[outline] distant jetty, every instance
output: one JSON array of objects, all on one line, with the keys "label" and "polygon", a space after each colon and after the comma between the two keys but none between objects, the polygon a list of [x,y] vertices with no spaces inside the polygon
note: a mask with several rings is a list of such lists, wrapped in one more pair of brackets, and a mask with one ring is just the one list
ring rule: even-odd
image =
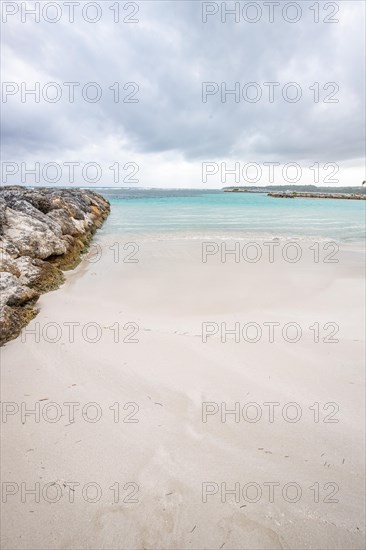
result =
[{"label": "distant jetty", "polygon": [[332,199],[355,200],[366,200],[366,195],[355,194],[333,193],[322,193],[300,192],[271,192],[266,195],[277,198],[291,198],[289,199],[298,198],[309,198]]},{"label": "distant jetty", "polygon": [[356,200],[366,200],[366,188],[360,187],[342,187],[338,188],[332,187],[317,187],[312,185],[304,186],[281,186],[269,185],[271,186],[258,187],[250,186],[246,187],[240,186],[234,187],[227,187],[223,188],[223,192],[244,193],[264,193],[271,197],[280,198],[310,198]]}]

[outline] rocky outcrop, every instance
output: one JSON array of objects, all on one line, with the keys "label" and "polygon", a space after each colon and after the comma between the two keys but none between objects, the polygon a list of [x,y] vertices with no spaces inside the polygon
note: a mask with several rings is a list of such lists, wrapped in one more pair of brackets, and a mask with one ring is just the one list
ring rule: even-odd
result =
[{"label": "rocky outcrop", "polygon": [[0,345],[16,337],[24,326],[37,314],[36,302],[41,293],[56,289],[64,280],[63,270],[75,267],[93,235],[109,214],[110,208],[108,201],[98,194],[89,190],[73,189],[39,188],[31,189],[18,186],[0,188]]}]

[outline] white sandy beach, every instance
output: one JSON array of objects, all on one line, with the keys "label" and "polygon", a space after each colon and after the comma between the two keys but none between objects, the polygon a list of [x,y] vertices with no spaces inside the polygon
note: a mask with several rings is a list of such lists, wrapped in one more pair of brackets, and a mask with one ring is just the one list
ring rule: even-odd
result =
[{"label": "white sandy beach", "polygon": [[[2,548],[7,549],[295,549],[360,549],[364,547],[364,365],[364,308],[363,255],[360,247],[342,245],[337,263],[313,263],[307,240],[301,241],[305,258],[293,264],[284,261],[234,262],[221,263],[217,255],[202,263],[200,239],[152,240],[133,237],[123,240],[139,243],[138,264],[116,261],[109,246],[120,239],[101,235],[96,238],[103,252],[98,262],[83,261],[59,290],[40,297],[40,314],[28,325],[24,343],[20,336],[2,349],[2,479],[9,494],[2,506]],[[263,332],[258,342],[221,340],[220,331],[203,343],[201,335],[203,322],[242,326],[250,322],[259,324]],[[299,324],[303,333],[298,342],[287,342],[280,331],[289,322]],[[21,402],[33,410],[38,402],[40,419],[21,415]],[[281,323],[272,343],[268,341],[267,322]],[[221,420],[221,408],[233,409],[238,401],[241,418],[229,414]],[[324,342],[335,323],[339,326],[338,342]],[[39,482],[39,502],[24,490],[33,488]],[[97,329],[87,323],[97,323],[101,328],[100,341],[91,344]],[[225,483],[228,491],[239,485],[241,494],[224,496]],[[319,323],[320,342],[314,342],[313,323]],[[72,422],[67,403],[79,403]],[[123,341],[135,328],[137,324],[136,342]],[[71,343],[68,323],[78,323]],[[274,403],[274,422],[269,421],[269,403]],[[202,402],[211,413],[202,421]],[[273,484],[274,496],[270,499],[268,483]],[[99,421],[91,422],[97,412],[103,413]],[[261,416],[256,423],[250,421],[260,410]],[[288,421],[301,411],[298,422]],[[61,489],[58,502],[50,502]],[[99,486],[100,500],[93,501]],[[37,342],[33,330],[41,334]],[[51,421],[61,411],[62,417]]]}]

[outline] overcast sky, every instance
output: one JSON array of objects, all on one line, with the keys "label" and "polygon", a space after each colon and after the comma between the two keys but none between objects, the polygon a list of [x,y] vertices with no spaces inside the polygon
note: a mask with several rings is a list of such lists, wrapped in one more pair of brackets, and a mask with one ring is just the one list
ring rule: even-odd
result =
[{"label": "overcast sky", "polygon": [[[276,184],[284,184],[282,164],[297,163],[303,168],[301,183],[314,183],[314,170],[308,170],[316,162],[320,163],[320,185],[333,172],[333,164],[324,169],[324,164],[337,163],[339,185],[359,185],[364,178],[364,48],[365,2],[357,0],[319,3],[319,23],[315,23],[314,2],[296,2],[302,9],[300,20],[294,23],[284,20],[297,18],[295,8],[288,7],[284,16],[282,6],[274,6],[274,23],[269,23],[269,7],[260,2],[241,13],[239,23],[231,15],[222,23],[219,2],[204,6],[200,1],[169,1],[120,2],[120,23],[112,20],[118,15],[109,8],[116,2],[100,1],[100,20],[95,23],[85,22],[81,14],[82,1],[75,8],[75,22],[70,24],[68,9],[64,2],[58,2],[60,21],[53,23],[44,20],[55,18],[56,10],[51,5],[38,24],[30,14],[22,23],[20,11],[8,16],[2,27],[2,79],[6,83],[15,83],[20,89],[5,83],[6,101],[3,93],[3,161],[22,163],[29,169],[36,163],[59,163],[63,171],[58,185],[71,183],[66,162],[78,162],[75,184],[87,185],[95,173],[91,168],[86,181],[80,172],[85,163],[95,162],[101,165],[102,177],[94,186],[220,187],[225,184],[218,166],[224,162],[229,170],[238,162],[241,169],[251,162],[262,166],[261,186],[269,183],[269,171],[262,163],[278,162],[282,165],[274,171]],[[91,103],[82,98],[81,89],[89,82],[96,82],[103,94],[99,101]],[[21,101],[21,82],[30,89],[40,82],[41,96],[38,104],[30,94]],[[57,88],[43,87],[50,82],[58,83],[63,96],[54,104],[42,98],[42,89],[52,99]],[[202,162],[217,162],[217,174],[202,179]],[[221,88],[233,89],[239,82],[240,98],[230,94],[222,102]],[[291,100],[300,89],[303,95],[298,102],[285,101],[283,95],[289,82],[297,82],[286,90]],[[64,82],[76,82],[74,103],[69,102],[69,89]],[[208,88],[212,93],[202,102],[203,82],[215,83]],[[115,102],[114,92],[108,88],[120,82],[120,102]],[[273,103],[269,102],[269,82],[275,82]],[[202,11],[217,11],[203,23]],[[20,182],[20,169],[7,183]],[[108,168],[120,162],[120,176]],[[34,185],[34,176],[28,174],[23,182]],[[98,12],[91,6],[86,16],[93,18]],[[8,11],[12,11],[14,2],[2,2]],[[319,102],[313,101],[318,92],[314,82],[319,82]],[[325,23],[324,18],[339,19],[338,23]],[[256,102],[250,102],[259,91],[263,96]],[[96,88],[85,88],[92,99]],[[128,95],[137,102],[122,102]],[[14,166],[6,165],[5,171],[17,170]],[[57,173],[48,168],[50,179]],[[226,185],[236,182],[228,176]],[[249,2],[240,2],[241,11]],[[257,17],[256,24],[245,21]],[[246,174],[256,178],[251,168]],[[325,98],[339,101],[324,103]],[[124,18],[139,21],[127,23]],[[246,88],[249,82],[258,84]],[[123,85],[134,82],[124,90]]]}]

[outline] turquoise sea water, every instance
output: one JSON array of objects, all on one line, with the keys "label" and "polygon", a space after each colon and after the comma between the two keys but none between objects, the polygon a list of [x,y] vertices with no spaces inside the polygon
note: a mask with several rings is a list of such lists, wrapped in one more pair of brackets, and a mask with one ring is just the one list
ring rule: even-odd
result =
[{"label": "turquoise sea water", "polygon": [[273,198],[261,193],[226,193],[220,190],[110,189],[93,189],[103,195],[111,201],[112,211],[104,229],[106,233],[146,234],[174,236],[232,236],[313,237],[350,241],[361,241],[365,239],[366,201],[319,199],[287,199]]}]

